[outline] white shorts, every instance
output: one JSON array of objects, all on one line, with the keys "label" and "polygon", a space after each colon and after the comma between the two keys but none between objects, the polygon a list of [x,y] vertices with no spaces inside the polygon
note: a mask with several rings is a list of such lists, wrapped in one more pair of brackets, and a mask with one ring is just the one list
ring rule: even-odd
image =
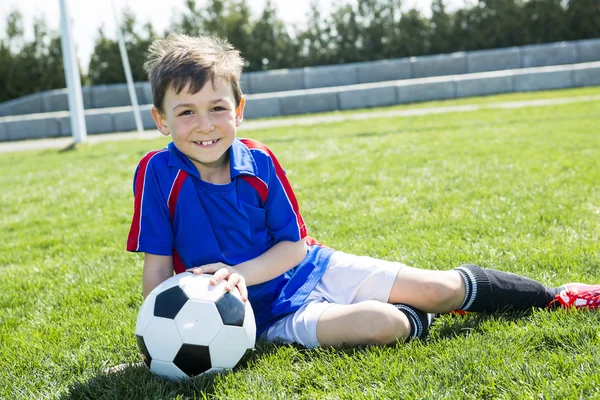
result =
[{"label": "white shorts", "polygon": [[368,300],[375,300],[387,303],[394,282],[399,272],[406,265],[396,262],[386,261],[364,256],[356,256],[335,250],[323,275],[300,309],[278,321],[265,332],[261,338],[271,341],[287,343],[298,343],[310,349],[319,346],[317,338],[317,323],[322,313],[332,305],[341,304],[353,304]]}]

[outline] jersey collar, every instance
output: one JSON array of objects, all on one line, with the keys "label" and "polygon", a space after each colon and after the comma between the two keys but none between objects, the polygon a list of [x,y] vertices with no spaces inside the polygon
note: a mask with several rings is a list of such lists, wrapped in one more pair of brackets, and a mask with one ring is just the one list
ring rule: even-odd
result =
[{"label": "jersey collar", "polygon": [[[240,175],[246,175],[257,176],[258,172],[256,164],[249,149],[241,142],[236,137],[229,149],[231,178],[233,179]],[[186,156],[171,142],[168,146],[168,149],[170,153],[169,164],[170,167],[174,167],[182,170],[193,176],[200,178],[200,174],[190,159]]]}]

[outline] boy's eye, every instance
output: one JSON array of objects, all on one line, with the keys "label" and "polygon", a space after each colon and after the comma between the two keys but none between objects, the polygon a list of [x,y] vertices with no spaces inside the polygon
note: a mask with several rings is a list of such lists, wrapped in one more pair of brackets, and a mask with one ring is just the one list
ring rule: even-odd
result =
[{"label": "boy's eye", "polygon": [[214,111],[221,111],[225,110],[225,108],[220,106],[216,106],[218,107],[214,107],[213,110]]},{"label": "boy's eye", "polygon": [[179,115],[180,116],[186,115],[190,115],[191,114],[191,110],[186,110],[182,111]]}]

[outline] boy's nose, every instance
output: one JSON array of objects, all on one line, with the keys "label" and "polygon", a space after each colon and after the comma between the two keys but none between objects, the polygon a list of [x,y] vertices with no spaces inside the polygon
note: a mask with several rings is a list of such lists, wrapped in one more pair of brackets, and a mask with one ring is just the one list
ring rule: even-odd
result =
[{"label": "boy's nose", "polygon": [[213,131],[214,130],[214,126],[208,116],[198,115],[196,127],[196,130],[201,133],[208,133]]}]

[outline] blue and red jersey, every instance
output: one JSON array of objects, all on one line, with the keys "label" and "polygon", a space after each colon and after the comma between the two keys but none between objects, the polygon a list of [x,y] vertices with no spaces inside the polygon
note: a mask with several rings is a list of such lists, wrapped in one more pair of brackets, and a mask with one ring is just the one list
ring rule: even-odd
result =
[{"label": "blue and red jersey", "polygon": [[198,171],[191,161],[171,143],[164,149],[148,153],[142,158],[135,172],[134,183],[135,207],[127,244],[127,251],[173,256],[174,270],[178,273],[197,266],[219,262],[233,266],[257,257],[281,241],[296,241],[305,238],[309,247],[303,262],[270,281],[248,287],[249,298],[255,314],[258,336],[280,318],[297,310],[314,288],[324,272],[333,251],[307,236],[307,230],[299,210],[298,203],[285,172],[271,151],[264,144],[248,139],[235,139],[229,151],[231,182],[224,185],[216,185],[201,180]]}]

